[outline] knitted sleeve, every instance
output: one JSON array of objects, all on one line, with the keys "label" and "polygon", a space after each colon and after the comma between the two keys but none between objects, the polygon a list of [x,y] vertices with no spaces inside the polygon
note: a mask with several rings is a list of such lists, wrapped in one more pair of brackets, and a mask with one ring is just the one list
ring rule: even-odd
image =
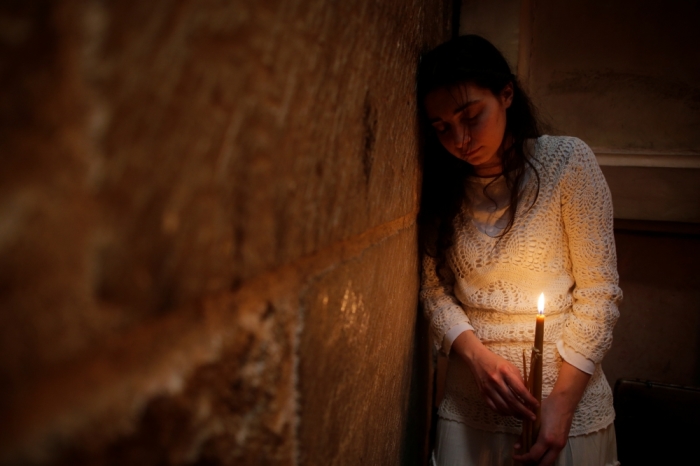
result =
[{"label": "knitted sleeve", "polygon": [[449,330],[460,324],[466,323],[472,329],[467,316],[453,292],[455,280],[454,274],[450,268],[445,266],[441,274],[446,278],[441,280],[436,271],[436,259],[425,254],[423,260],[420,297],[426,317],[430,323],[430,327],[434,338],[434,344],[439,351],[442,347],[445,336]]},{"label": "knitted sleeve", "polygon": [[580,140],[576,140],[561,179],[562,216],[568,243],[574,281],[572,313],[567,320],[562,336],[562,342],[595,363],[600,363],[612,342],[612,329],[619,316],[617,304],[622,298],[622,292],[618,285],[618,278],[613,230],[613,212],[610,192],[601,170],[591,149]]}]

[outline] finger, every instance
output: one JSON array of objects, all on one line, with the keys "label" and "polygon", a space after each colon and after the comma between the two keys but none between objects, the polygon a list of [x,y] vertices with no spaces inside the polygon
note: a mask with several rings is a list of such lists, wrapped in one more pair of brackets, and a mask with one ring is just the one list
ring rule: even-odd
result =
[{"label": "finger", "polygon": [[518,417],[523,419],[528,418],[534,421],[536,418],[534,411],[527,406],[508,388],[508,392],[504,396],[505,400],[509,405],[509,409]]},{"label": "finger", "polygon": [[500,403],[498,407],[491,399],[486,399],[487,406],[492,410],[497,413],[504,416],[508,416],[511,415],[504,407],[504,405],[500,405]]},{"label": "finger", "polygon": [[503,415],[511,415],[512,413],[507,403],[503,399],[500,395],[497,390],[493,390],[488,393],[487,399],[491,401],[493,405],[493,409],[497,412]]},{"label": "finger", "polygon": [[543,456],[538,464],[538,466],[551,466],[555,463],[557,458],[559,454],[559,450],[549,449]]},{"label": "finger", "polygon": [[528,408],[521,400],[516,397],[510,386],[504,384],[496,387],[499,394],[506,404],[509,411],[514,414],[534,420],[536,417],[533,411]]},{"label": "finger", "polygon": [[485,399],[486,403],[490,409],[496,412],[498,412],[498,408],[496,406],[490,398],[486,397]]},{"label": "finger", "polygon": [[[522,446],[520,442],[518,442],[513,445],[513,451],[512,456],[514,459],[519,455],[521,456],[527,452],[522,452]],[[517,465],[521,465],[520,461],[516,461]]]},{"label": "finger", "polygon": [[532,447],[529,452],[521,455],[513,455],[513,458],[517,461],[525,463],[533,463],[538,464],[541,458],[543,458],[548,449],[548,447],[538,441]]},{"label": "finger", "polygon": [[504,374],[505,379],[512,391],[528,404],[534,408],[539,407],[539,403],[533,395],[529,391],[522,380],[519,374],[515,375],[509,372]]},{"label": "finger", "polygon": [[510,415],[511,413],[509,408],[507,404],[498,393],[498,386],[497,382],[493,382],[484,384],[481,388],[482,394],[488,405],[491,409],[500,414],[505,415]]}]

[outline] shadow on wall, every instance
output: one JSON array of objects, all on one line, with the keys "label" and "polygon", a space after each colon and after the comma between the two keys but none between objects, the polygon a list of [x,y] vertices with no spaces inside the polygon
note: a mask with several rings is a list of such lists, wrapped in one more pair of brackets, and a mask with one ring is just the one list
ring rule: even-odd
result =
[{"label": "shadow on wall", "polygon": [[[669,223],[642,222],[647,231],[620,228],[620,226],[634,226],[635,222],[618,222],[615,233],[620,277],[620,285],[624,293],[624,300],[620,310],[621,315],[614,332],[614,343],[603,364],[612,387],[618,378],[636,378],[674,384],[700,386],[700,274],[696,271],[700,260],[700,227],[692,226],[698,233],[679,233],[668,230]],[[654,227],[665,227],[667,231],[648,231]]]}]

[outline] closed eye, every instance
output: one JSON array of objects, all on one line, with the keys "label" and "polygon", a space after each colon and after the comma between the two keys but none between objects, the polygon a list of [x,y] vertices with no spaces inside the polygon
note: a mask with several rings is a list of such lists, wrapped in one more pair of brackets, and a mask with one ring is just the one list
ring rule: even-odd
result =
[{"label": "closed eye", "polygon": [[442,134],[446,133],[449,129],[449,125],[448,125],[443,122],[436,122],[438,123],[433,123],[433,127],[438,134]]},{"label": "closed eye", "polygon": [[467,123],[472,123],[476,122],[479,118],[481,114],[479,113],[475,113],[472,115],[465,111],[462,115],[461,117],[461,121]]}]

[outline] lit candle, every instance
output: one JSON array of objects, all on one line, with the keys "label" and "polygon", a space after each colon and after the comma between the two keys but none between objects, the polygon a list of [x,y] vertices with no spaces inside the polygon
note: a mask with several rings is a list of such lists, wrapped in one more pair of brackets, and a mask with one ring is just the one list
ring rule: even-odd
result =
[{"label": "lit candle", "polygon": [[[534,349],[537,354],[533,361],[533,369],[532,394],[540,403],[542,399],[542,389],[543,347],[544,325],[545,320],[544,311],[544,294],[539,295],[538,304],[538,313],[536,319]],[[536,412],[537,420],[535,421],[534,432],[536,436],[540,426],[540,407]]]},{"label": "lit candle", "polygon": [[[541,403],[542,393],[543,344],[544,328],[544,294],[542,293],[538,300],[538,313],[536,318],[535,337],[534,344],[532,348],[529,375],[526,367],[525,352],[523,352],[524,380],[528,389],[535,399]],[[523,420],[521,439],[521,453],[527,453],[535,442],[539,432],[541,421],[541,408],[535,409],[536,419],[534,422],[528,419]]]}]

